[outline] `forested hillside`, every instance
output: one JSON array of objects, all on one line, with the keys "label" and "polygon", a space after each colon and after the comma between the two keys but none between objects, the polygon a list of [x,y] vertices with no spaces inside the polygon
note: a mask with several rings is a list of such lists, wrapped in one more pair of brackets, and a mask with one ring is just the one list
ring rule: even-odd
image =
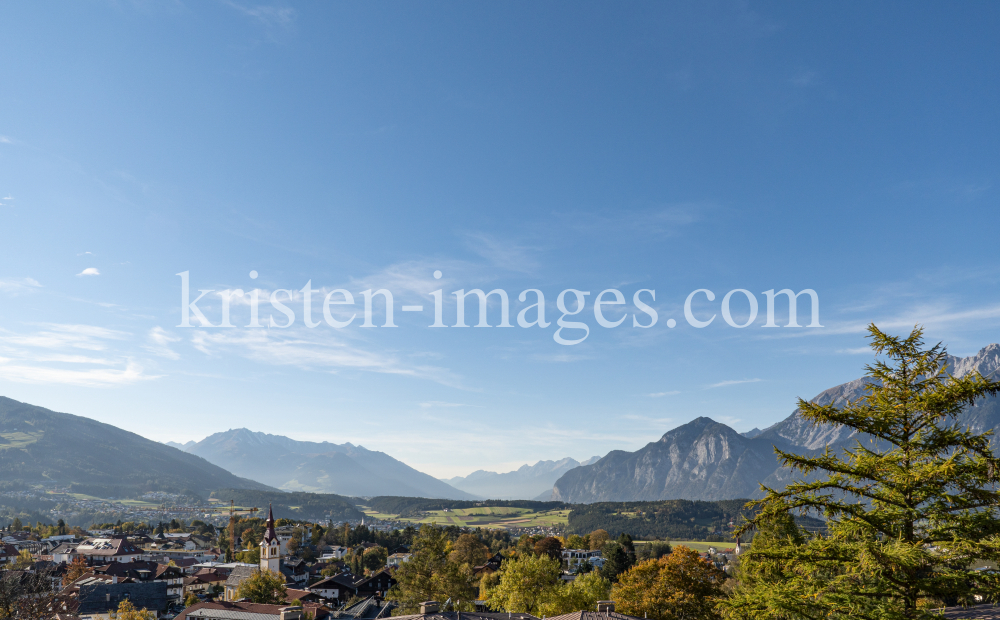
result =
[{"label": "forested hillside", "polygon": [[741,499],[714,501],[669,500],[656,502],[610,502],[575,506],[569,515],[569,532],[583,535],[598,529],[605,529],[613,538],[624,532],[636,539],[646,540],[655,539],[732,541],[731,531],[748,512],[744,507],[748,500]]},{"label": "forested hillside", "polygon": [[51,483],[72,487],[74,491],[105,497],[132,497],[147,491],[162,491],[203,497],[220,487],[270,488],[265,485],[238,477],[206,460],[113,426],[80,416],[56,412],[0,396],[0,480],[30,484]]},{"label": "forested hillside", "polygon": [[570,507],[562,502],[547,502],[531,500],[495,500],[473,501],[429,499],[413,497],[382,496],[358,501],[380,513],[397,515],[405,517],[412,516],[424,511],[429,511],[451,509],[461,509],[479,507],[500,507],[523,508],[538,511],[563,509]]},{"label": "forested hillside", "polygon": [[317,521],[325,521],[330,518],[334,521],[359,520],[364,516],[355,506],[353,499],[337,495],[297,492],[263,491],[244,489],[219,489],[212,495],[216,498],[225,501],[233,500],[237,506],[250,507],[258,507],[265,511],[269,503],[272,507],[276,518],[307,519]]}]

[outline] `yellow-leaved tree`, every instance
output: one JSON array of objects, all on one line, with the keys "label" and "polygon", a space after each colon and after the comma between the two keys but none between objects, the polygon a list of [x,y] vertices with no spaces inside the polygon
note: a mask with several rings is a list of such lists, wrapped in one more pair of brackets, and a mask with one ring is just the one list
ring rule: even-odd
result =
[{"label": "yellow-leaved tree", "polygon": [[727,577],[724,572],[700,557],[698,552],[681,545],[675,547],[669,555],[640,562],[621,575],[618,582],[612,587],[611,598],[616,602],[616,611],[629,615],[657,620],[711,620],[720,617],[713,607],[722,595],[721,586]]},{"label": "yellow-leaved tree", "polygon": [[130,600],[122,600],[116,612],[109,613],[111,620],[156,620],[156,613],[144,609],[137,609]]}]

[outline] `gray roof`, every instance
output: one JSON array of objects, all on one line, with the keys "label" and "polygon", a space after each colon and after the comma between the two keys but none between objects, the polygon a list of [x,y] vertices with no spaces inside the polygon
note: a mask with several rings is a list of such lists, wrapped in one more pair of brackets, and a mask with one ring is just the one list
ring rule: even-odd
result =
[{"label": "gray roof", "polygon": [[990,604],[986,604],[970,607],[949,607],[944,610],[944,617],[948,619],[965,620],[1000,620],[1000,607]]},{"label": "gray roof", "polygon": [[153,611],[161,611],[167,608],[167,584],[163,582],[147,582],[145,583],[129,583],[80,585],[78,597],[79,603],[78,614],[85,614],[104,613],[111,610],[117,610],[121,601],[128,599],[138,608],[143,608]]},{"label": "gray roof", "polygon": [[576,611],[572,613],[549,617],[548,620],[641,620],[634,616],[624,614],[616,612]]},{"label": "gray roof", "polygon": [[[478,612],[461,612],[461,620],[539,620],[537,617],[526,613],[510,613]],[[458,612],[438,612],[436,613],[393,616],[391,620],[458,620]],[[604,618],[604,613],[600,615]]]},{"label": "gray roof", "polygon": [[273,620],[279,616],[268,614],[263,614],[234,610],[224,610],[203,608],[185,614],[187,618],[198,618],[228,620]]},{"label": "gray roof", "polygon": [[238,586],[245,580],[251,577],[254,573],[260,571],[259,567],[253,566],[236,566],[231,572],[225,583],[226,586]]}]

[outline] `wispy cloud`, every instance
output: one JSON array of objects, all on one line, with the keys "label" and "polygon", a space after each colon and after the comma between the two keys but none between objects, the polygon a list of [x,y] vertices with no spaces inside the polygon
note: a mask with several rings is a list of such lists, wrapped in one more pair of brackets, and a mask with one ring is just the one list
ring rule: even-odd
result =
[{"label": "wispy cloud", "polygon": [[656,398],[673,395],[680,394],[681,392],[677,390],[669,391],[657,392],[648,394],[649,397]]},{"label": "wispy cloud", "polygon": [[195,348],[208,355],[215,355],[227,352],[235,352],[255,361],[275,365],[292,366],[308,370],[331,372],[349,369],[406,376],[433,381],[447,386],[465,389],[459,377],[446,368],[424,365],[411,365],[403,362],[394,355],[369,351],[350,344],[328,331],[298,329],[284,331],[255,329],[248,330],[217,332],[196,331],[192,336],[192,343]]},{"label": "wispy cloud", "polygon": [[538,361],[556,363],[565,363],[588,360],[593,358],[590,356],[581,354],[559,353],[553,354],[538,354],[532,355],[532,359]]},{"label": "wispy cloud", "polygon": [[735,385],[753,383],[761,382],[763,380],[759,378],[752,378],[754,379],[731,380],[723,381],[705,386],[707,390],[710,389],[730,386]]},{"label": "wispy cloud", "polygon": [[85,269],[81,272],[75,275],[80,276],[97,276],[101,274],[97,268],[92,267]]},{"label": "wispy cloud", "polygon": [[874,353],[870,347],[858,347],[856,348],[850,348],[838,349],[835,353],[841,354],[856,355],[870,353]]},{"label": "wispy cloud", "polygon": [[297,16],[297,12],[293,7],[278,5],[263,5],[245,6],[231,0],[223,0],[223,4],[228,6],[247,16],[252,18],[269,27],[280,27],[287,28],[293,24]]},{"label": "wispy cloud", "polygon": [[147,336],[147,344],[143,346],[146,350],[156,355],[173,360],[179,359],[180,355],[169,347],[171,343],[182,341],[182,338],[168,332],[161,327],[158,326],[151,329]]},{"label": "wispy cloud", "polygon": [[419,407],[424,409],[437,408],[445,408],[464,407],[471,406],[461,403],[456,403],[441,401],[428,401],[426,402],[419,403]]},{"label": "wispy cloud", "polygon": [[70,368],[61,368],[19,364],[0,360],[0,378],[23,383],[58,384],[88,387],[107,387],[133,383],[158,378],[155,376],[144,374],[143,367],[129,359],[123,369],[100,368],[81,370]]},{"label": "wispy cloud", "polygon": [[0,294],[12,296],[33,292],[43,286],[33,278],[21,278],[19,279],[0,279]]},{"label": "wispy cloud", "polygon": [[[131,334],[101,327],[73,324],[43,324],[39,330],[26,333],[16,333],[0,328],[0,350],[3,354],[0,364],[0,378],[16,382],[69,385],[88,387],[105,387],[133,383],[158,378],[144,372],[142,365],[128,356],[118,356],[108,351],[112,342],[126,340]],[[80,353],[80,351],[103,352],[100,357]]]},{"label": "wispy cloud", "polygon": [[538,263],[535,256],[539,249],[508,239],[501,239],[485,233],[470,233],[466,235],[465,243],[468,248],[497,267],[523,273],[530,273],[538,270]]},{"label": "wispy cloud", "polygon": [[131,337],[128,333],[95,326],[68,324],[42,324],[43,329],[32,333],[22,334],[0,329],[0,344],[55,350],[64,349],[81,349],[95,351],[108,349],[107,340],[123,340]]},{"label": "wispy cloud", "polygon": [[582,232],[607,234],[612,233],[636,235],[648,235],[671,236],[680,234],[681,230],[700,221],[715,206],[705,203],[690,202],[666,205],[654,208],[625,211],[617,211],[613,213],[586,213],[572,214],[572,227]]}]

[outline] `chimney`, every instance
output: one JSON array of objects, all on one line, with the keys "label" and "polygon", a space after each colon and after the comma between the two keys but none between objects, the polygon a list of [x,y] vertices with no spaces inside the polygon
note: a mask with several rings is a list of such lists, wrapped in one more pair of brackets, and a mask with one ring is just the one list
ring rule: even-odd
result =
[{"label": "chimney", "polygon": [[117,584],[118,582],[118,576],[116,575],[112,575],[112,584]]},{"label": "chimney", "polygon": [[609,600],[597,601],[597,611],[600,613],[613,613],[615,610],[615,605],[614,601]]},{"label": "chimney", "polygon": [[438,613],[439,609],[439,603],[435,601],[426,601],[420,604],[420,614],[431,614]]},{"label": "chimney", "polygon": [[288,607],[281,608],[279,616],[280,620],[303,620],[303,608],[300,606],[290,606]]}]

